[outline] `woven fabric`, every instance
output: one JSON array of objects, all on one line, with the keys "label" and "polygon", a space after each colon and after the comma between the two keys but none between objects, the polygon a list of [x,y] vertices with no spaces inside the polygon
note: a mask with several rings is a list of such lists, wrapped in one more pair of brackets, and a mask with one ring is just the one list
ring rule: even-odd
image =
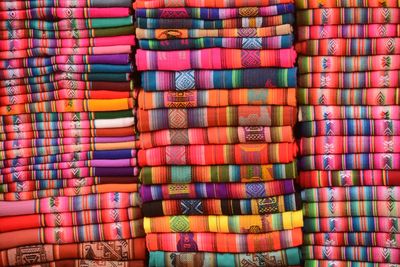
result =
[{"label": "woven fabric", "polygon": [[291,24],[284,24],[282,25],[270,26],[266,27],[250,28],[206,29],[145,29],[137,28],[135,34],[138,40],[147,39],[161,40],[180,39],[186,39],[206,37],[234,37],[238,38],[249,37],[247,38],[254,37],[270,37],[284,35],[289,35],[293,32]]},{"label": "woven fabric", "polygon": [[191,198],[189,199],[206,198],[233,199],[260,198],[293,193],[295,192],[293,180],[284,180],[280,181],[273,181],[264,183],[215,183],[180,184],[174,184],[143,186],[140,189],[143,202],[147,202],[164,199],[174,199]]},{"label": "woven fabric", "polygon": [[256,199],[189,199],[167,200],[147,202],[143,203],[142,208],[144,217],[153,217],[179,215],[245,215],[258,214],[262,215],[265,214],[282,213],[282,212],[299,210],[301,204],[297,195],[293,194],[288,194],[279,196]]},{"label": "woven fabric", "polygon": [[394,244],[390,247],[398,248],[397,242],[400,237],[400,235],[395,233],[369,233],[364,232],[360,233],[322,233],[308,234],[304,234],[304,244],[325,245],[329,240],[329,244],[336,246],[345,246],[343,245],[352,246],[364,246],[385,247],[387,243],[385,242],[390,242],[390,244]]},{"label": "woven fabric", "polygon": [[130,0],[114,0],[111,2],[105,2],[101,0],[89,0],[91,1],[83,0],[47,0],[43,1],[19,0],[14,1],[9,1],[1,3],[2,9],[7,10],[19,10],[29,8],[53,7],[64,7],[68,8],[85,7],[128,7],[132,4]]},{"label": "woven fabric", "polygon": [[342,260],[361,261],[379,263],[386,263],[395,264],[400,263],[399,249],[394,248],[378,247],[344,247],[322,246],[306,246],[302,248],[302,252],[305,259],[336,260]]},{"label": "woven fabric", "polygon": [[213,233],[168,233],[148,234],[146,238],[147,246],[150,252],[159,250],[166,251],[189,252],[213,252],[217,248],[219,253],[255,253],[279,250],[301,245],[302,243],[302,235],[298,231],[290,232],[282,231],[280,232],[276,232],[261,234],[235,234]]},{"label": "woven fabric", "polygon": [[397,0],[387,0],[383,1],[377,0],[365,0],[361,1],[357,0],[339,1],[335,0],[326,0],[322,1],[316,0],[296,0],[295,3],[296,3],[296,7],[300,9],[305,9],[309,8],[311,9],[316,8],[339,7],[383,7],[381,6],[390,7],[400,7],[400,2],[399,4]]},{"label": "woven fabric", "polygon": [[[251,89],[209,90],[168,91],[162,92],[148,92],[140,91],[138,97],[138,103],[142,109],[178,108],[214,107],[249,105],[259,106],[262,105],[281,105],[296,106],[296,92],[294,88],[272,88],[267,90],[263,89]],[[392,94],[394,99],[395,95]]]},{"label": "woven fabric", "polygon": [[221,2],[217,0],[202,0],[198,1],[194,0],[187,0],[172,2],[167,1],[163,0],[146,0],[144,1],[137,1],[134,5],[135,9],[146,8],[146,9],[167,7],[169,8],[180,7],[184,6],[185,7],[210,7],[214,8],[237,7],[242,7],[253,6],[258,7],[275,5],[279,4],[292,3],[292,0],[251,0],[250,2],[247,0],[240,0],[233,2],[224,2],[226,1]]},{"label": "woven fabric", "polygon": [[299,265],[300,263],[301,254],[298,248],[290,248],[290,249],[267,252],[253,253],[204,253],[198,252],[192,253],[186,252],[174,252],[154,251],[150,252],[150,259],[149,263],[151,266],[162,267],[166,266],[171,267],[177,264],[187,265],[189,264],[195,267],[208,266],[235,266],[241,264],[241,263],[257,265],[264,264],[265,260],[274,265]]},{"label": "woven fabric", "polygon": [[[236,164],[260,164],[283,163],[291,163],[295,158],[297,150],[297,146],[293,143],[274,143],[272,144],[247,144],[225,145],[205,145],[177,146],[157,147],[139,151],[138,156],[139,165],[144,166],[177,165],[201,165]],[[222,155],[211,157],[207,155]]]},{"label": "woven fabric", "polygon": [[[191,232],[232,233],[265,233],[272,232],[273,236],[275,232],[279,237],[279,234],[274,231],[290,230],[286,232],[295,235],[300,235],[303,224],[301,211],[294,212],[289,212],[266,215],[251,215],[229,216],[180,216],[144,218],[143,224],[146,233]],[[278,250],[279,248],[271,249],[269,250]]]},{"label": "woven fabric", "polygon": [[201,166],[167,166],[145,167],[142,168],[140,174],[140,179],[143,184],[164,184],[187,183],[205,183],[210,182],[214,183],[229,182],[255,182],[276,180],[285,179],[296,178],[297,174],[297,165],[295,161],[287,164],[255,165],[223,165]]},{"label": "woven fabric", "polygon": [[269,6],[252,7],[234,8],[222,8],[218,9],[201,7],[195,8],[168,8],[146,9],[136,9],[136,17],[157,18],[169,19],[172,18],[186,18],[205,19],[209,20],[224,19],[242,17],[270,16],[289,13],[293,13],[294,9],[294,5],[290,3],[286,4],[281,4]]},{"label": "woven fabric", "polygon": [[86,242],[70,244],[53,245],[47,244],[43,245],[43,244],[28,246],[24,246],[1,251],[1,266],[13,266],[30,264],[30,257],[38,256],[36,264],[69,259],[83,259],[92,261],[96,260],[109,261],[127,261],[136,259],[137,260],[145,260],[145,242],[144,238],[137,238],[133,239],[97,242]]},{"label": "woven fabric", "polygon": [[293,67],[297,55],[293,49],[267,50],[248,50],[244,51],[239,49],[232,49],[210,48],[209,49],[172,51],[167,52],[163,51],[159,51],[137,50],[136,59],[137,68],[142,71],[149,70],[175,70],[177,71],[195,69],[232,69],[249,68],[272,67]]}]

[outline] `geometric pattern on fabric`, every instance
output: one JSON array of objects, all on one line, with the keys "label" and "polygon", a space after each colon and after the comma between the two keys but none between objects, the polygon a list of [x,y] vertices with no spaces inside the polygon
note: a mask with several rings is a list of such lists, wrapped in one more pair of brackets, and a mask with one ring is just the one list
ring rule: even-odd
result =
[{"label": "geometric pattern on fabric", "polygon": [[189,199],[191,200],[181,200],[180,204],[181,206],[181,213],[185,215],[199,215],[204,213],[203,209],[202,202],[201,200],[193,200]]},{"label": "geometric pattern on fabric", "polygon": [[183,216],[172,216],[171,218],[170,216],[170,221],[169,223],[171,227],[172,232],[188,232],[190,229],[189,219],[187,217]]},{"label": "geometric pattern on fabric", "polygon": [[184,90],[195,89],[195,83],[194,70],[191,70],[187,71],[182,71],[176,72],[175,77],[176,89],[179,90]]}]

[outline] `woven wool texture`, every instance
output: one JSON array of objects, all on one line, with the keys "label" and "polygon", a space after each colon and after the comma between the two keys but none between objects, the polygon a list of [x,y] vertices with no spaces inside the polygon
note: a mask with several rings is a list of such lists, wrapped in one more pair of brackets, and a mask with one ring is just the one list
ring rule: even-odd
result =
[{"label": "woven wool texture", "polygon": [[400,3],[395,1],[311,1],[296,0],[297,11],[298,39],[296,50],[299,54],[299,71],[297,97],[299,105],[299,176],[298,181],[303,190],[301,196],[303,201],[304,223],[304,244],[302,248],[302,254],[306,267],[339,266],[378,266],[395,265],[400,263],[397,241],[397,225],[400,214],[397,191],[400,179],[399,136],[399,74],[399,21]]},{"label": "woven wool texture", "polygon": [[0,2],[0,113],[1,117],[0,156],[1,175],[0,194],[0,266],[146,266],[145,236],[138,183],[139,171],[137,161],[138,138],[135,127],[136,117],[135,104],[136,95],[132,79],[134,64],[132,60],[132,48],[135,44],[131,0],[39,1],[18,0]]}]

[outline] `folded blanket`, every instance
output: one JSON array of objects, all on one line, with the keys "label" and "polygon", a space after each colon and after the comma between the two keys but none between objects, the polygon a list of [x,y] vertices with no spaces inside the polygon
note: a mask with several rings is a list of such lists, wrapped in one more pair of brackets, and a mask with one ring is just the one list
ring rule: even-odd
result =
[{"label": "folded blanket", "polygon": [[[357,267],[361,266],[370,267],[376,267],[378,263],[368,262],[350,261],[330,260],[306,260],[304,264],[305,267],[327,267],[332,265],[333,264],[338,267]],[[393,265],[394,264],[388,263],[379,263],[379,267],[389,267]]]},{"label": "folded blanket", "polygon": [[355,56],[351,57],[341,56],[316,56],[312,57],[306,56],[299,56],[298,60],[299,68],[299,73],[322,72],[359,72],[375,70],[396,70],[400,69],[400,55],[378,55],[376,56]]},{"label": "folded blanket", "polygon": [[337,247],[326,245],[328,246],[304,246],[302,249],[304,259],[321,260],[340,260],[357,261],[374,262],[375,264],[382,263],[387,263],[390,258],[390,264],[396,264],[400,263],[400,249],[391,248],[383,247],[370,247],[352,246],[354,247],[347,246]]},{"label": "folded blanket", "polygon": [[149,265],[156,267],[173,267],[177,265],[181,266],[189,264],[194,267],[211,266],[216,266],[220,267],[225,266],[237,266],[244,262],[256,266],[265,264],[265,259],[272,259],[273,264],[289,266],[294,265],[299,265],[300,263],[301,254],[298,248],[288,248],[290,249],[276,251],[255,253],[244,253],[240,254],[236,253],[227,254],[217,253],[192,252],[188,253],[182,252],[177,252],[151,251],[150,254]]},{"label": "folded blanket", "polygon": [[136,9],[147,8],[145,9],[156,8],[161,8],[165,7],[169,8],[180,7],[210,7],[214,8],[237,7],[246,7],[251,6],[255,7],[264,6],[268,6],[280,4],[291,3],[294,1],[292,0],[251,0],[250,4],[248,0],[238,0],[234,2],[222,2],[219,0],[187,0],[175,2],[171,2],[164,0],[139,0],[134,3],[133,6]]},{"label": "folded blanket", "polygon": [[21,114],[12,115],[8,116],[3,116],[0,121],[5,125],[13,125],[15,126],[24,123],[47,122],[58,122],[67,121],[76,123],[86,121],[113,119],[133,118],[135,114],[135,111],[130,109],[126,109],[128,110],[110,111],[87,112],[63,113],[49,112],[43,113]]},{"label": "folded blanket", "polygon": [[[11,11],[13,9],[9,3],[6,9],[2,9],[5,11],[0,11],[0,20],[31,20],[35,19],[48,20],[53,21],[59,19],[71,19],[94,18],[105,18],[126,17],[130,15],[130,9],[126,7],[91,8],[73,7],[33,7],[32,1],[29,1],[30,8],[23,8]],[[291,12],[294,9],[291,5],[292,9]],[[278,9],[274,12],[277,13]],[[284,13],[284,10],[280,11]],[[269,11],[272,12],[273,10]]]},{"label": "folded blanket", "polygon": [[16,29],[0,30],[0,39],[12,39],[31,38],[54,39],[61,39],[68,38],[66,39],[82,38],[101,37],[108,36],[112,36],[129,35],[134,33],[134,29],[131,24],[126,26],[105,28],[88,29],[70,30],[64,30],[60,31],[54,30],[45,30],[47,31],[32,29]]},{"label": "folded blanket", "polygon": [[234,69],[249,68],[272,67],[279,67],[288,68],[293,67],[296,59],[296,53],[293,49],[267,50],[246,50],[234,49],[210,48],[208,49],[197,50],[161,51],[137,50],[136,57],[136,64],[139,71],[152,70],[166,70],[173,71],[200,69]]},{"label": "folded blanket", "polygon": [[20,255],[29,256],[36,252],[41,253],[41,257],[36,259],[35,264],[44,263],[60,260],[71,259],[78,259],[110,261],[126,261],[135,259],[140,260],[144,260],[146,256],[145,253],[145,238],[134,238],[136,239],[131,239],[97,242],[87,242],[57,245],[43,244],[28,246],[24,246],[0,251],[1,258],[0,266],[13,266],[31,264],[30,260],[19,256]]},{"label": "folded blanket", "polygon": [[328,120],[323,120],[315,121],[311,120],[298,123],[298,128],[301,135],[305,137],[331,135],[329,136],[354,135],[364,135],[387,136],[391,136],[400,131],[400,121],[398,120],[387,119],[367,120],[368,119],[361,120],[357,119],[357,120],[352,119],[336,120],[326,119]]},{"label": "folded blanket", "polygon": [[[296,87],[296,68],[258,68],[254,69],[226,70],[199,70],[179,71],[175,72],[169,71],[149,71],[142,73],[142,85],[144,90],[149,91],[182,90],[219,88],[224,89],[236,88],[291,87]],[[397,75],[397,72],[393,72],[393,76]],[[397,79],[392,79],[393,84]]]},{"label": "folded blanket", "polygon": [[99,18],[77,19],[69,20],[71,19],[63,19],[55,21],[48,21],[28,19],[29,20],[12,20],[0,21],[0,29],[3,30],[33,29],[46,31],[47,30],[53,31],[62,30],[88,29],[107,28],[127,26],[133,24],[133,16],[125,16],[127,17],[105,18]]},{"label": "folded blanket", "polygon": [[191,8],[168,8],[146,9],[143,8],[135,10],[135,17],[156,18],[168,19],[173,18],[190,18],[210,20],[225,19],[243,17],[256,17],[258,16],[263,17],[283,14],[290,13],[294,13],[294,5],[290,3],[286,4],[280,4],[271,6],[255,7],[227,8],[217,8],[219,9],[203,7]]},{"label": "folded blanket", "polygon": [[4,250],[5,249],[14,248],[22,245],[49,244],[72,243],[100,241],[106,241],[126,239],[140,237],[144,237],[143,227],[140,221],[129,221],[125,222],[121,222],[104,224],[95,224],[72,227],[58,227],[52,228],[48,227],[44,228],[35,228],[4,233],[0,233],[0,249]]},{"label": "folded blanket", "polygon": [[180,165],[207,165],[230,164],[260,164],[283,163],[289,163],[295,160],[297,151],[297,147],[295,143],[285,143],[257,144],[251,144],[221,145],[190,145],[186,146],[182,145],[152,148],[144,150],[139,150],[138,155],[138,162],[140,166]]},{"label": "folded blanket", "polygon": [[138,179],[133,177],[116,177],[115,179],[112,177],[106,178],[104,179],[100,177],[80,177],[78,178],[54,180],[43,180],[39,182],[33,181],[19,181],[11,183],[6,183],[0,184],[0,192],[2,193],[25,192],[47,190],[53,190],[53,191],[65,188],[72,187],[72,188],[85,187],[98,185],[119,184],[134,184],[134,185],[138,183]]},{"label": "folded blanket", "polygon": [[21,165],[28,165],[48,163],[66,162],[77,161],[88,161],[89,164],[91,160],[104,160],[105,162],[110,159],[110,163],[114,160],[119,160],[117,159],[126,160],[132,163],[132,166],[136,166],[136,149],[128,149],[106,150],[98,150],[83,152],[75,151],[66,153],[62,153],[62,151],[57,151],[58,148],[49,147],[47,150],[51,151],[51,153],[47,153],[47,151],[35,148],[34,151],[30,151],[33,154],[39,154],[44,156],[36,156],[26,155],[29,150],[17,150],[13,151],[14,155],[8,159],[2,159],[0,162],[0,167],[15,167]]},{"label": "folded blanket", "polygon": [[400,185],[400,170],[348,170],[346,171],[304,171],[300,172],[297,181],[301,186],[303,188],[328,187],[335,186],[333,187],[346,186],[375,186],[382,185],[395,186]]},{"label": "folded blanket", "polygon": [[223,165],[201,166],[170,166],[142,167],[140,174],[140,179],[143,184],[160,184],[183,183],[215,183],[238,182],[255,182],[276,180],[283,179],[292,179],[297,177],[297,165],[295,161],[287,164],[257,165]]},{"label": "folded blanket", "polygon": [[205,199],[209,198],[230,199],[243,199],[260,198],[295,193],[293,180],[279,180],[281,181],[276,181],[253,183],[207,183],[185,184],[146,185],[140,187],[140,191],[143,202],[172,199],[183,199],[187,198],[192,199]]},{"label": "folded blanket", "polygon": [[[137,193],[126,193],[112,192],[110,193],[90,194],[90,195],[67,197],[50,197],[33,200],[19,201],[0,201],[0,217],[5,216],[12,216],[34,214],[60,213],[89,210],[108,209],[121,209],[135,206],[139,206],[140,201]],[[141,212],[140,209],[136,209],[137,213]]]},{"label": "folded blanket", "polygon": [[304,218],[304,226],[303,231],[308,233],[331,232],[370,232],[393,233],[394,229],[398,223],[398,219],[389,217],[338,217],[334,218]]},{"label": "folded blanket", "polygon": [[[290,143],[294,141],[291,126],[277,127],[260,127],[220,127],[200,128],[178,129],[169,129],[158,131],[141,133],[140,138],[140,142],[141,148],[145,149],[158,146],[183,145],[214,144],[227,144],[250,143],[273,143],[286,142]],[[12,143],[10,143],[8,147],[12,148]],[[0,147],[2,143],[0,142]]]},{"label": "folded blanket", "polygon": [[31,57],[44,57],[62,55],[94,55],[117,54],[125,54],[130,52],[131,45],[117,45],[113,46],[86,47],[69,48],[71,47],[62,48],[58,48],[38,47],[27,49],[12,51],[0,51],[0,59],[19,59]]},{"label": "folded blanket", "polygon": [[92,267],[113,267],[117,266],[126,267],[145,267],[146,265],[146,261],[144,260],[140,260],[120,261],[116,261],[94,260],[78,259],[76,260],[61,260],[48,262],[40,264],[34,265],[36,267],[66,267],[64,266],[73,267],[78,267],[90,265]]},{"label": "folded blanket", "polygon": [[13,124],[5,125],[5,127],[0,127],[4,132],[9,133],[15,134],[17,135],[22,132],[43,131],[56,130],[61,131],[65,131],[86,130],[90,132],[102,132],[106,137],[109,132],[115,132],[110,134],[110,136],[120,136],[125,133],[135,132],[133,126],[135,123],[135,117],[127,117],[125,118],[121,118],[111,119],[85,120],[73,122],[69,121],[61,122],[41,122],[33,123]]},{"label": "folded blanket", "polygon": [[185,39],[207,37],[269,37],[283,35],[290,35],[293,31],[291,24],[284,24],[275,26],[252,28],[244,28],[222,29],[144,29],[136,28],[135,34],[138,40],[145,39],[165,40],[180,39]]},{"label": "folded blanket", "polygon": [[[3,87],[12,88],[18,85],[39,86],[41,87],[54,82],[58,85],[63,85],[67,83],[71,83],[68,87],[63,89],[71,88],[75,83],[82,84],[82,82],[89,82],[89,85],[84,86],[90,86],[90,82],[123,82],[123,86],[127,86],[128,83],[130,85],[131,78],[130,80],[131,73],[92,73],[82,74],[63,72],[59,72],[61,73],[31,77],[20,78],[16,79],[0,80],[0,86]],[[33,85],[38,84],[40,85]]]},{"label": "folded blanket", "polygon": [[394,233],[367,233],[364,232],[360,233],[315,233],[311,234],[305,233],[304,236],[304,245],[324,245],[329,244],[333,246],[367,246],[388,247],[388,243],[391,248],[399,248],[398,242],[400,238],[400,234]]},{"label": "folded blanket", "polygon": [[147,234],[146,239],[147,248],[149,251],[153,251],[188,252],[208,252],[231,253],[252,253],[274,251],[298,246],[302,244],[302,236],[301,231],[295,233],[287,231],[278,231],[270,233],[231,234],[219,233],[171,233]]},{"label": "folded blanket", "polygon": [[293,37],[290,33],[285,35],[268,37],[244,37],[234,38],[208,37],[193,39],[177,39],[165,41],[153,40],[138,40],[140,49],[153,50],[175,50],[194,49],[213,48],[217,47],[224,48],[235,48],[247,50],[266,49],[280,49],[291,48],[293,45]]},{"label": "folded blanket", "polygon": [[126,193],[131,192],[135,192],[137,196],[135,197],[139,197],[139,195],[136,191],[137,191],[137,184],[99,184],[101,185],[83,186],[78,185],[78,186],[60,189],[50,189],[33,191],[21,192],[0,193],[0,200],[13,201],[29,200],[42,198],[46,197],[69,196],[74,196],[105,193],[117,192]]},{"label": "folded blanket", "polygon": [[[322,39],[345,38],[383,38],[392,37],[394,38],[400,36],[400,24],[359,24],[357,25],[351,24],[347,25],[328,25],[306,26],[301,26],[297,27],[298,39],[299,41],[303,41],[311,39]],[[367,40],[357,40],[360,42],[367,42]]]},{"label": "folded blanket", "polygon": [[360,201],[345,201],[323,202],[314,202],[310,203],[304,202],[303,205],[303,212],[305,217],[309,217],[318,218],[325,217],[329,218],[336,217],[367,216],[382,217],[389,217],[394,218],[393,222],[397,224],[397,218],[400,211],[400,202],[396,201],[390,201],[386,200],[382,201]]},{"label": "folded blanket", "polygon": [[[51,92],[64,89],[71,90],[82,90],[95,91],[100,90],[107,91],[111,90],[116,91],[132,91],[133,87],[133,83],[130,81],[121,81],[117,82],[107,81],[89,81],[67,80],[68,76],[64,80],[50,81],[46,83],[35,84],[29,82],[25,84],[25,81],[16,80],[10,81],[2,87],[0,87],[0,95],[4,96],[9,95],[14,95],[36,93],[47,92]],[[17,85],[18,82],[20,85]]]},{"label": "folded blanket", "polygon": [[[296,234],[301,235],[301,227],[303,226],[302,211],[298,211],[294,212],[289,212],[264,215],[251,215],[229,216],[180,216],[144,218],[143,220],[143,224],[146,234],[150,233],[189,232],[194,232],[233,233],[263,233],[287,230],[292,230]],[[280,248],[270,249],[271,250],[277,250]],[[286,232],[290,233],[291,231]]]},{"label": "folded blanket", "polygon": [[[293,126],[296,121],[296,108],[288,106],[227,106],[229,107],[213,108],[172,109],[143,110],[139,109],[137,114],[138,120],[137,126],[140,132],[152,131],[164,129],[175,129],[198,128],[208,127],[231,126]],[[397,106],[392,106],[395,111]]]},{"label": "folded blanket", "polygon": [[302,74],[298,76],[298,81],[299,87],[311,87],[334,88],[355,88],[376,87],[380,88],[397,87],[400,83],[400,70],[392,70],[388,71],[382,71],[360,72],[349,72],[327,73],[316,73]]},{"label": "folded blanket", "polygon": [[368,154],[341,154],[331,155],[333,154],[319,155],[303,156],[298,160],[299,164],[299,168],[302,170],[342,170],[361,169],[365,170],[369,169],[386,170],[393,170],[400,169],[400,153],[372,153]]},{"label": "folded blanket", "polygon": [[400,200],[400,196],[398,193],[399,187],[379,186],[359,186],[357,187],[336,187],[308,189],[303,190],[301,194],[302,198],[305,202],[314,202],[319,201],[323,202],[327,201],[331,202],[336,201],[347,201],[370,200],[387,201],[391,202],[395,201]]},{"label": "folded blanket", "polygon": [[143,216],[148,217],[183,215],[246,215],[282,213],[288,211],[295,211],[301,209],[301,202],[296,194],[277,195],[279,196],[256,199],[190,199],[168,200],[145,202],[142,206]]},{"label": "folded blanket", "polygon": [[51,57],[41,57],[18,59],[11,59],[0,62],[0,69],[17,68],[23,68],[42,67],[56,65],[60,64],[64,65],[71,64],[81,65],[90,64],[108,64],[121,65],[131,63],[130,54],[109,54],[107,55],[72,55],[68,56],[62,55],[58,55]]},{"label": "folded blanket", "polygon": [[15,50],[21,50],[31,48],[38,48],[42,47],[51,48],[66,48],[70,47],[74,48],[81,47],[96,47],[109,46],[128,45],[135,46],[135,39],[134,35],[122,35],[124,36],[102,37],[87,38],[73,39],[44,39],[32,38],[4,40],[0,40],[0,51]]},{"label": "folded blanket", "polygon": [[[385,120],[400,120],[400,106],[396,105],[392,106],[299,106],[299,121],[328,120],[335,119],[370,119],[379,120],[385,123],[389,123]],[[384,127],[388,129],[388,126]]]},{"label": "folded blanket", "polygon": [[131,180],[136,182],[139,171],[138,167],[80,167],[70,166],[70,168],[62,169],[29,170],[20,170],[12,168],[4,168],[3,173],[0,177],[0,182],[7,184],[7,183],[11,183],[27,181],[34,181],[38,184],[47,183],[43,181],[54,182],[59,181],[68,182],[69,179],[78,179],[82,178],[87,179],[91,179],[95,181],[102,181],[103,179],[106,181],[115,179],[116,180],[128,178]]},{"label": "folded blanket", "polygon": [[136,135],[136,130],[132,127],[127,127],[95,129],[70,129],[58,130],[51,127],[51,130],[39,131],[35,130],[29,131],[24,131],[18,132],[18,128],[23,131],[23,129],[16,126],[17,130],[16,132],[6,132],[0,133],[0,140],[13,139],[19,140],[20,139],[45,138],[53,138],[72,137],[76,137],[80,136],[85,137],[96,136],[113,137],[132,136]]},{"label": "folded blanket", "polygon": [[400,153],[400,136],[319,136],[317,137],[312,137],[308,138],[302,137],[298,142],[300,155],[309,155],[332,154],[368,153]]},{"label": "folded blanket", "polygon": [[106,8],[115,7],[131,7],[131,0],[114,0],[111,2],[105,2],[102,0],[89,0],[91,1],[84,0],[58,0],[40,1],[18,0],[7,0],[1,3],[2,9],[7,10],[17,10],[29,8],[55,7],[64,7],[68,8],[85,7],[108,7]]},{"label": "folded blanket", "polygon": [[55,112],[81,112],[112,111],[125,110],[133,108],[133,98],[122,98],[120,99],[80,99],[58,100],[49,101],[36,103],[18,104],[16,105],[0,106],[0,115],[13,115],[27,113]]},{"label": "folded blanket", "polygon": [[[22,94],[10,96],[6,96],[0,97],[0,105],[11,105],[33,103],[56,100],[81,99],[111,99],[134,98],[135,93],[131,91],[108,91],[98,90],[94,91],[82,90],[76,90],[72,91],[67,89],[56,90],[58,91],[38,93]],[[21,75],[26,77],[26,74]],[[126,66],[129,68],[131,66]]]},{"label": "folded blanket", "polygon": [[324,25],[329,24],[333,25],[338,24],[369,24],[373,23],[380,24],[398,24],[400,21],[400,9],[398,8],[379,7],[371,8],[364,8],[360,7],[354,8],[347,7],[345,8],[319,8],[315,9],[299,10],[296,12],[297,18],[297,25],[301,26],[308,25]]},{"label": "folded blanket", "polygon": [[398,7],[400,6],[397,0],[383,0],[385,1],[377,0],[370,0],[366,1],[352,0],[343,1],[331,0],[326,0],[322,1],[316,0],[296,0],[295,3],[296,3],[296,7],[300,9],[315,8],[341,7]]},{"label": "folded blanket", "polygon": [[[144,109],[171,108],[184,108],[207,107],[218,107],[244,105],[281,105],[296,106],[296,88],[272,88],[268,89],[264,88],[262,89],[235,89],[225,90],[221,89],[199,90],[176,91],[154,92],[146,92],[142,90],[139,92],[138,99],[138,104],[139,108]],[[395,96],[396,91],[393,91],[393,99]]]},{"label": "folded blanket", "polygon": [[400,105],[400,88],[367,88],[357,89],[353,88],[345,89],[311,88],[297,88],[297,100],[300,105],[369,105],[371,106],[376,105],[380,106],[391,105]]},{"label": "folded blanket", "polygon": [[[252,28],[273,26],[285,24],[293,24],[295,19],[294,15],[291,13],[287,14],[273,16],[263,17],[250,17],[216,20],[188,19],[182,18],[178,19],[172,18],[164,18],[160,19],[156,18],[150,18],[136,17],[137,28],[154,29],[173,29],[177,28],[190,29],[211,29],[234,28],[244,28],[248,27]],[[97,20],[96,18],[91,20]],[[1,27],[1,21],[0,23],[0,29]]]},{"label": "folded blanket", "polygon": [[72,65],[58,64],[60,65],[48,66],[44,67],[26,68],[17,68],[5,70],[0,70],[0,74],[6,79],[11,79],[15,78],[17,79],[26,77],[31,75],[34,76],[39,76],[44,75],[53,74],[57,72],[72,73],[77,73],[90,74],[94,77],[100,73],[116,74],[113,76],[116,77],[124,75],[128,75],[129,72],[132,72],[133,68],[132,64],[117,65],[105,64],[97,64],[89,65],[91,64],[83,65]]},{"label": "folded blanket", "polygon": [[111,209],[93,210],[76,212],[60,213],[40,214],[6,217],[0,217],[0,233],[20,230],[33,228],[48,227],[55,227],[78,226],[91,224],[115,223],[129,221],[134,224],[141,223],[142,217],[141,213],[137,212],[136,208],[129,208],[127,209]]},{"label": "folded blanket", "polygon": [[396,54],[400,54],[400,38],[387,38],[365,39],[341,39],[333,38],[335,39],[313,40],[309,40],[296,43],[296,50],[299,54],[320,56],[329,55],[337,55],[335,56],[350,55],[358,56],[367,55],[375,55]]}]

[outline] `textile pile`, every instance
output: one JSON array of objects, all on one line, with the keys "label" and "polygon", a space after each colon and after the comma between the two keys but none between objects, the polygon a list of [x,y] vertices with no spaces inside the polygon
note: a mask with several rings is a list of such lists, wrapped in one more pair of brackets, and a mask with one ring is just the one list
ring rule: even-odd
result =
[{"label": "textile pile", "polygon": [[0,266],[30,265],[41,266],[145,266],[145,242],[138,187],[138,174],[136,154],[137,142],[135,128],[134,91],[131,76],[132,69],[131,48],[135,42],[130,0],[71,0],[35,1],[0,1],[0,111],[1,119],[0,184]]},{"label": "textile pile", "polygon": [[298,197],[295,193],[294,180],[297,175],[296,160],[297,147],[294,141],[292,129],[297,119],[295,92],[297,70],[294,66],[296,55],[293,46],[294,3],[290,0],[266,0],[248,1],[197,1],[138,0],[134,5],[137,22],[136,34],[139,44],[136,60],[138,70],[142,72],[142,86],[138,98],[138,126],[141,148],[138,154],[138,162],[141,167],[140,180],[143,184],[140,190],[143,205],[144,225],[150,266],[233,266],[300,265],[300,246],[302,242],[302,212]]},{"label": "textile pile", "polygon": [[316,1],[297,0],[297,18],[299,43],[295,46],[299,55],[299,88],[297,93],[299,105],[299,130],[302,136],[299,142],[300,154],[299,165],[301,169],[298,180],[304,190],[302,192],[305,231],[303,253],[306,266],[378,266],[392,266],[400,263],[398,236],[400,211],[398,207],[400,178],[400,96],[399,92],[400,70],[400,2],[392,0],[348,1]]}]

